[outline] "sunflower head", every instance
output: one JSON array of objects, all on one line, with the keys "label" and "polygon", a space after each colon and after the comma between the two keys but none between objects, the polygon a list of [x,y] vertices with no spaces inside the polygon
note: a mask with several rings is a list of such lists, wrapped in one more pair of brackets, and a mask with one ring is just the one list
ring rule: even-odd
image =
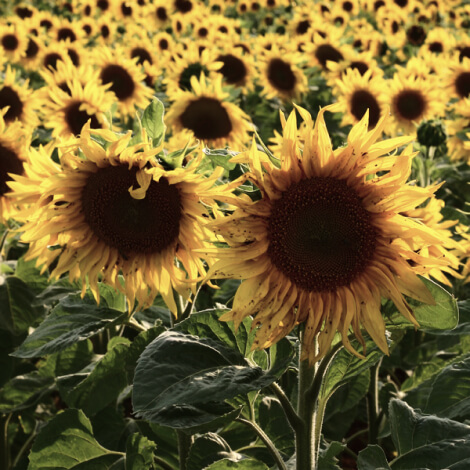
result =
[{"label": "sunflower head", "polygon": [[[280,159],[277,165],[253,144],[250,152],[237,156],[234,161],[248,163],[250,170],[247,176],[261,190],[262,198],[256,201],[246,198],[223,199],[237,208],[231,216],[218,218],[211,225],[215,233],[226,241],[227,248],[215,248],[210,253],[219,258],[208,273],[208,277],[244,279],[235,296],[232,311],[223,316],[222,320],[233,320],[237,326],[247,315],[254,315],[254,324],[259,327],[254,347],[266,348],[290,332],[295,325],[303,324],[303,357],[315,362],[327,352],[337,330],[341,335],[345,346],[355,355],[362,355],[352,348],[348,336],[351,332],[364,344],[361,328],[365,329],[383,351],[388,352],[384,321],[381,314],[381,298],[389,298],[407,319],[417,325],[412,309],[405,296],[433,304],[433,298],[416,273],[427,274],[432,267],[441,265],[442,257],[430,252],[419,256],[414,252],[431,244],[442,245],[438,232],[404,214],[432,197],[437,187],[422,188],[405,183],[410,174],[413,155],[410,147],[390,155],[392,151],[410,142],[412,138],[406,137],[376,142],[382,134],[386,118],[385,114],[372,129],[368,130],[368,113],[351,129],[346,147],[333,150],[323,116],[325,109],[321,110],[315,124],[307,110],[297,108],[305,123],[299,132],[294,111],[283,124]],[[315,349],[314,338],[318,336],[319,353]]]}]

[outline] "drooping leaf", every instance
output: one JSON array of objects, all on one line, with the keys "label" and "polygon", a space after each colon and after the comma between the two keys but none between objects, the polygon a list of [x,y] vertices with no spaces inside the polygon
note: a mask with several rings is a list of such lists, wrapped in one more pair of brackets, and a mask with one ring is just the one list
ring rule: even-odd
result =
[{"label": "drooping leaf", "polygon": [[230,162],[230,159],[235,156],[238,152],[234,152],[227,149],[214,149],[204,148],[203,151],[206,156],[210,159],[215,166],[220,166],[227,170],[233,170],[236,166],[236,164]]},{"label": "drooping leaf", "polygon": [[59,377],[57,383],[64,400],[69,406],[82,409],[87,415],[91,416],[106,407],[109,403],[117,398],[120,393],[127,385],[127,379],[125,367],[127,355],[129,348],[128,344],[121,343],[116,345],[103,356],[89,373],[75,374]]},{"label": "drooping leaf", "polygon": [[80,469],[101,470],[107,469],[122,455],[107,450],[95,440],[90,422],[81,410],[68,409],[57,415],[44,426],[34,441],[29,458],[30,462],[28,470],[43,470]]},{"label": "drooping leaf", "polygon": [[23,333],[28,331],[29,327],[33,326],[39,319],[44,312],[41,308],[33,305],[34,303],[35,294],[24,281],[14,276],[8,276],[0,287],[0,328],[11,332],[16,335]]},{"label": "drooping leaf", "polygon": [[154,146],[157,147],[159,146],[164,137],[165,129],[164,119],[163,119],[165,110],[163,103],[159,99],[154,97],[153,101],[150,103],[144,111],[142,117],[142,125],[146,130],[148,135],[152,140]]},{"label": "drooping leaf", "polygon": [[391,470],[383,450],[377,445],[370,445],[359,453],[357,463],[358,470]]},{"label": "drooping leaf", "polygon": [[194,442],[191,446],[187,462],[187,470],[199,470],[225,457],[232,451],[228,443],[221,437],[217,434],[213,433],[206,433],[196,438]]},{"label": "drooping leaf", "polygon": [[86,296],[83,300],[78,294],[69,294],[59,302],[50,314],[13,354],[14,356],[24,358],[37,357],[63,350],[75,343],[85,339],[101,331],[107,326],[117,323],[125,317],[125,313],[108,307],[97,305],[93,298]]},{"label": "drooping leaf", "polygon": [[[410,301],[415,317],[419,324],[421,329],[430,330],[451,330],[457,326],[458,322],[458,308],[456,299],[451,294],[434,282],[425,278],[419,277],[431,293],[435,301],[435,305],[430,305],[411,300]],[[394,313],[386,318],[386,328],[390,330],[408,328],[414,328],[414,325],[399,313]]]}]

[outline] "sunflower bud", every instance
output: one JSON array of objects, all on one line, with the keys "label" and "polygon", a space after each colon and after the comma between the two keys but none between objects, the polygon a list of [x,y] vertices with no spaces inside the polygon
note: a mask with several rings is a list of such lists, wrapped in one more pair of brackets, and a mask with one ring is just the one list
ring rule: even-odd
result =
[{"label": "sunflower bud", "polygon": [[422,145],[429,147],[438,147],[446,141],[446,134],[444,126],[442,122],[438,120],[430,120],[422,123],[419,127],[417,133],[418,142]]}]

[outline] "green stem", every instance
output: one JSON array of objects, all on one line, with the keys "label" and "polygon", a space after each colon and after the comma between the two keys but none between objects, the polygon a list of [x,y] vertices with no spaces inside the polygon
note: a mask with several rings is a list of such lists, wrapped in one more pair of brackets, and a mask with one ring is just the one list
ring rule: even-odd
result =
[{"label": "green stem", "polygon": [[380,366],[382,361],[380,359],[371,369],[371,380],[368,393],[367,400],[367,404],[369,427],[369,445],[377,444],[378,440],[379,420],[378,418],[379,414],[378,391],[378,382],[379,372]]},{"label": "green stem", "polygon": [[16,456],[13,462],[12,467],[15,468],[24,453],[29,447],[32,442],[36,436],[37,426],[37,421],[34,429],[33,432],[29,435],[27,439],[22,446]]},{"label": "green stem", "polygon": [[284,391],[278,384],[274,382],[270,386],[271,391],[275,394],[283,408],[285,414],[287,419],[293,430],[298,429],[302,424],[302,422],[291,403],[286,395]]},{"label": "green stem", "polygon": [[0,415],[0,443],[1,447],[0,452],[0,460],[1,468],[5,470],[10,470],[11,466],[11,460],[9,444],[8,439],[8,427],[12,414]]},{"label": "green stem", "polygon": [[279,470],[288,470],[279,452],[276,448],[271,440],[263,430],[259,426],[255,421],[247,420],[243,418],[238,418],[235,420],[250,427],[254,431],[267,447],[274,459]]},{"label": "green stem", "polygon": [[180,430],[176,430],[177,436],[178,449],[179,463],[179,470],[186,470],[187,466],[186,464],[189,454],[190,448],[192,444],[192,436],[187,434]]}]

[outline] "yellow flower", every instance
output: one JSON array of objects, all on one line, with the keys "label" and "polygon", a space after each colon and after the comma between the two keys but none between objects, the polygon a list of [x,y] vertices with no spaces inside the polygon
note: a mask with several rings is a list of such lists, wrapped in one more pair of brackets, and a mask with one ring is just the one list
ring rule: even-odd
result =
[{"label": "yellow flower", "polygon": [[[368,131],[368,114],[349,133],[347,146],[333,150],[323,117],[324,109],[320,111],[315,124],[307,110],[296,107],[304,121],[303,144],[299,145],[295,111],[284,124],[280,169],[276,167],[254,144],[247,155],[238,155],[235,161],[248,163],[251,169],[248,177],[259,187],[262,197],[258,201],[236,196],[222,199],[236,208],[232,215],[219,218],[209,224],[215,232],[229,246],[203,252],[219,259],[208,272],[208,278],[231,278],[244,279],[235,296],[232,310],[221,318],[226,321],[233,320],[237,327],[247,315],[253,315],[257,328],[255,348],[266,348],[288,334],[296,324],[304,323],[303,350],[302,358],[317,361],[328,351],[335,333],[339,332],[346,348],[354,354],[361,355],[352,348],[348,336],[351,329],[364,346],[361,327],[365,329],[384,353],[388,353],[384,321],[380,312],[382,296],[392,300],[400,313],[417,326],[412,309],[403,295],[431,304],[435,301],[415,272],[425,266],[434,266],[443,262],[432,257],[416,256],[412,248],[441,244],[439,232],[403,214],[431,198],[437,187],[422,188],[405,183],[410,174],[413,155],[410,145],[400,154],[388,154],[411,141],[411,137],[400,137],[375,143],[382,133],[386,117],[381,118],[376,128]],[[319,352],[315,352],[314,339],[318,333]]]},{"label": "yellow flower", "polygon": [[[162,149],[150,147],[145,131],[142,132],[143,143],[130,146],[131,132],[119,136],[106,129],[92,130],[88,123],[82,130],[80,138],[71,140],[59,151],[60,165],[54,164],[44,150],[32,153],[26,165],[26,176],[15,176],[10,195],[15,203],[32,203],[31,216],[22,228],[22,240],[30,244],[27,259],[36,259],[43,271],[55,261],[50,277],[55,279],[68,272],[71,281],[82,280],[84,293],[88,284],[99,302],[98,283],[100,279],[126,295],[131,310],[136,299],[140,308],[149,307],[159,292],[173,314],[177,313],[173,290],[188,298],[191,289],[195,291],[195,284],[187,281],[205,273],[204,263],[194,250],[204,248],[211,235],[202,225],[207,215],[198,195],[211,187],[223,169],[206,178],[195,172],[202,158],[202,153],[185,167],[167,171],[160,166],[154,156]],[[109,142],[105,151],[91,136],[95,135]]]}]

